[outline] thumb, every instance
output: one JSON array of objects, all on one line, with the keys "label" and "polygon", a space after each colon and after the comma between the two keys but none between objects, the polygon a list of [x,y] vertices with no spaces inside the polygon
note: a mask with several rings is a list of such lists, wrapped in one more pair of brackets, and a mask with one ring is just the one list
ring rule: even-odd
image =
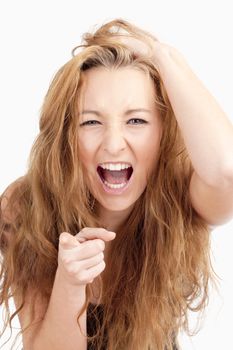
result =
[{"label": "thumb", "polygon": [[74,236],[67,232],[62,232],[59,237],[59,242],[63,249],[72,249],[78,246],[80,246],[80,244]]}]

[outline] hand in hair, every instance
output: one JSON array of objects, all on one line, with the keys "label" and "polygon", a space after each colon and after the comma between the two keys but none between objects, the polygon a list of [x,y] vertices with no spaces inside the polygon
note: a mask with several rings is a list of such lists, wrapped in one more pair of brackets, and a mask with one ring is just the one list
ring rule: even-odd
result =
[{"label": "hand in hair", "polygon": [[170,55],[170,54],[179,56],[179,59],[182,59],[182,55],[176,48],[164,43],[160,41],[149,33],[144,32],[143,37],[141,34],[140,36],[122,35],[117,36],[117,40],[118,40],[129,49],[133,52],[136,57],[145,56],[152,60],[158,70],[159,70],[160,59],[164,60],[164,55]]},{"label": "hand in hair", "polygon": [[76,236],[71,235],[70,233],[64,232],[60,234],[59,242],[58,263],[58,268],[60,272],[69,283],[73,285],[86,286],[86,284],[91,283],[105,268],[104,256],[103,252],[105,248],[105,244],[104,242],[113,240],[116,235],[114,232],[108,231],[102,228],[88,228],[86,227],[79,232]]}]

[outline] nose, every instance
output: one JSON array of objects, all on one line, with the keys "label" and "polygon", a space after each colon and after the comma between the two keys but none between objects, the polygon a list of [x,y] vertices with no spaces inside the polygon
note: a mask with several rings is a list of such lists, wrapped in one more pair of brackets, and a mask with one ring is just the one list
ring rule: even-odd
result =
[{"label": "nose", "polygon": [[119,127],[109,127],[105,132],[102,145],[103,149],[108,153],[112,155],[118,155],[120,151],[121,153],[126,147],[126,143],[125,136],[123,133],[122,129]]}]

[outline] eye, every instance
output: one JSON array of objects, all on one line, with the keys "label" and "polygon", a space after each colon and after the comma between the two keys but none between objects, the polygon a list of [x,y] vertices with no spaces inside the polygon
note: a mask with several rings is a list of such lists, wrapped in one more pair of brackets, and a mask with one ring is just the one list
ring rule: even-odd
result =
[{"label": "eye", "polygon": [[100,122],[95,120],[88,120],[90,121],[86,121],[80,124],[80,126],[90,125],[93,126],[91,125],[96,125],[98,122],[100,125]]},{"label": "eye", "polygon": [[140,124],[144,124],[148,123],[148,122],[142,119],[138,118],[133,118],[129,120],[128,123],[131,124],[137,124],[135,125]]}]

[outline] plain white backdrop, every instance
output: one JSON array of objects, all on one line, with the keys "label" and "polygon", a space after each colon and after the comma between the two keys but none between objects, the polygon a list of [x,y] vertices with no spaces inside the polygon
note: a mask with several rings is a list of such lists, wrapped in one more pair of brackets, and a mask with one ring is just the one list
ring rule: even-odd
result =
[{"label": "plain white backdrop", "polygon": [[[28,155],[38,130],[39,114],[43,99],[51,80],[58,68],[71,58],[71,49],[80,44],[82,34],[107,21],[119,17],[130,21],[153,33],[162,41],[174,46],[182,52],[195,72],[215,97],[232,121],[233,111],[232,101],[233,61],[233,47],[232,42],[233,22],[230,8],[231,2],[226,0],[216,1],[181,1],[163,0],[125,1],[119,0],[115,2],[109,0],[89,1],[85,2],[68,0],[54,1],[8,0],[0,3],[0,144],[0,193],[4,190],[8,184],[24,174],[27,168]],[[220,277],[219,293],[212,291],[200,332],[194,337],[190,338],[184,334],[180,334],[180,342],[182,350],[207,350],[232,349],[232,333],[233,283],[231,278],[233,261],[232,247],[233,239],[233,220],[225,225],[217,227],[212,233],[212,261],[214,269]],[[196,315],[190,314],[190,323],[195,325]],[[9,342],[2,350],[9,350],[11,346]],[[0,338],[0,345],[2,345],[7,336]],[[4,310],[0,309],[0,315]],[[17,321],[13,325],[18,326]]]}]

